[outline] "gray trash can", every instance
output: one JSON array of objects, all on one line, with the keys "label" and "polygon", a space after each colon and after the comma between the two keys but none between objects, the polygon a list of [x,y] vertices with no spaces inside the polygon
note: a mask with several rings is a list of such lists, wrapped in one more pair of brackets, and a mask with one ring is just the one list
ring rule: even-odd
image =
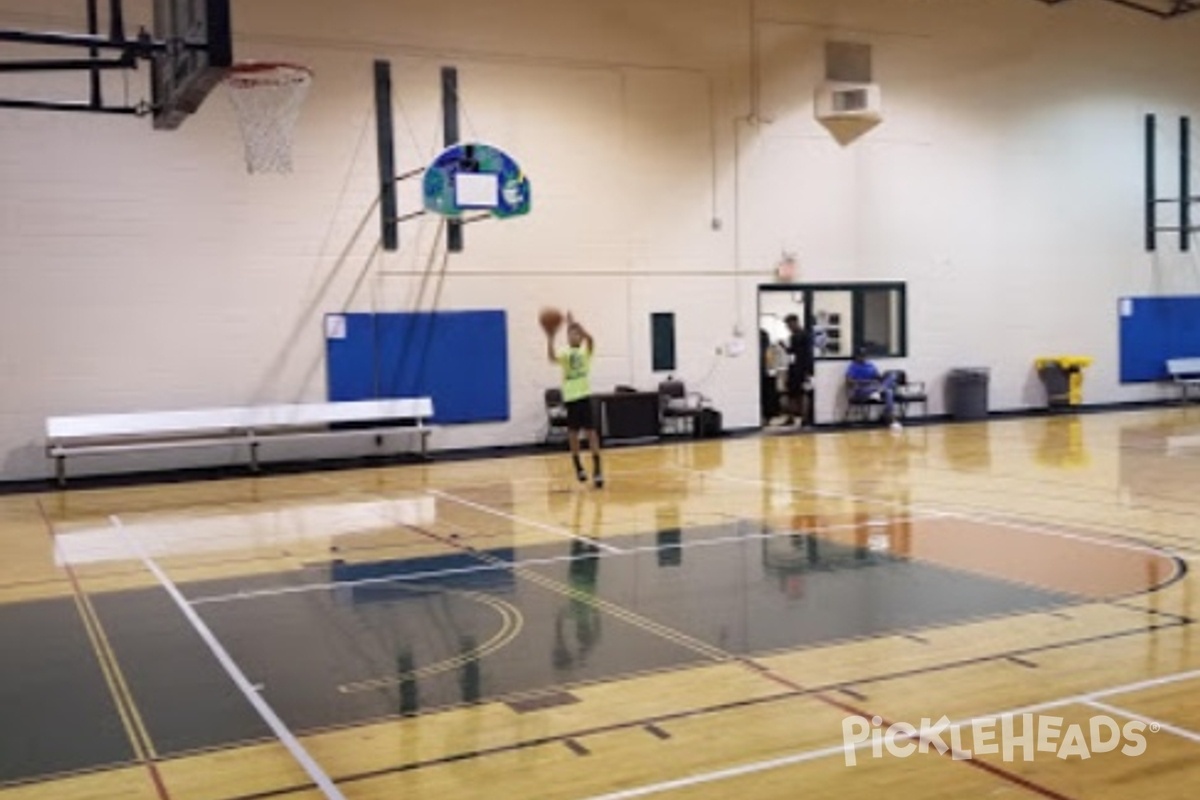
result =
[{"label": "gray trash can", "polygon": [[1061,364],[1048,362],[1041,365],[1038,369],[1038,373],[1047,393],[1047,405],[1051,407],[1068,405],[1070,396],[1070,375]]},{"label": "gray trash can", "polygon": [[959,420],[984,420],[988,414],[989,369],[985,368],[958,368],[950,371],[947,381],[947,407],[952,418]]}]

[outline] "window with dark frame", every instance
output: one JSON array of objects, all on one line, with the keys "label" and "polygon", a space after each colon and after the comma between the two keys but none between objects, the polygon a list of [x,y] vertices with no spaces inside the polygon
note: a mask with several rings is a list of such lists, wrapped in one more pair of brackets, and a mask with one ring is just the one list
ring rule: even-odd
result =
[{"label": "window with dark frame", "polygon": [[652,372],[671,372],[676,370],[675,318],[672,312],[656,312],[651,314],[652,356]]},{"label": "window with dark frame", "polygon": [[861,348],[872,358],[907,357],[907,331],[906,284],[899,282],[877,283],[814,284],[759,287],[763,293],[785,291],[802,296],[806,325],[810,331],[816,360],[848,360]]}]

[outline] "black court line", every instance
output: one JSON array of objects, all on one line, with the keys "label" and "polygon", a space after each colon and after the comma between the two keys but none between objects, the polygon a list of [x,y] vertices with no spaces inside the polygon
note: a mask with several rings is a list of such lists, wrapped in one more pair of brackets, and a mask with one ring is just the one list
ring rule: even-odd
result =
[{"label": "black court line", "polygon": [[[854,684],[876,683],[980,664],[1001,660],[1007,660],[1037,653],[1042,653],[1138,635],[1143,635],[1167,629],[1185,627],[1191,623],[1176,622],[1158,625],[1149,625],[1133,629],[1094,635],[1052,644],[1018,649],[985,656],[969,657],[932,666],[886,673],[879,676],[855,679]],[[830,684],[827,688],[836,688],[842,684]]]},{"label": "black court line", "polygon": [[567,738],[561,741],[562,743],[577,756],[586,756],[591,754],[591,751],[573,738]]},{"label": "black court line", "polygon": [[[1101,641],[1147,634],[1159,630],[1186,626],[1191,623],[1178,622],[1159,626],[1148,626],[1125,631],[1088,637],[1021,650],[965,659],[917,668],[856,678],[848,682],[835,682],[793,689],[780,683],[780,693],[651,716],[500,745],[336,777],[338,784],[352,783],[439,766],[560,743],[564,739],[584,737],[715,714],[841,690],[848,686],[883,683],[892,680],[947,671],[987,662],[1004,660],[1014,653],[1020,655],[1036,652],[1051,652]],[[309,788],[312,784],[295,784],[265,792],[239,796],[229,800],[263,800]],[[742,662],[745,666],[754,667],[756,662],[751,659]],[[756,671],[767,672],[768,668],[758,665]]]},{"label": "black court line", "polygon": [[[588,556],[581,556],[569,558],[543,559],[527,559],[526,561],[538,561],[544,563],[552,561],[561,563],[563,561],[578,562],[595,557],[595,553]],[[811,643],[811,647],[822,647],[844,641],[847,637],[837,637],[831,638],[826,637]],[[422,531],[414,529],[429,538],[433,538],[443,544],[461,549],[461,543],[446,542],[436,534],[430,531]],[[750,536],[744,535],[732,537],[715,537],[735,544],[746,544]],[[944,621],[943,627],[953,627],[963,624],[971,619],[954,618],[956,619]],[[496,569],[511,570],[514,562],[498,560],[495,565]],[[380,715],[376,713],[363,715],[362,721],[373,719],[387,718],[392,715]],[[890,631],[873,632],[870,636],[862,636],[861,639],[873,639]],[[314,728],[325,729],[332,726],[318,724],[313,726],[304,726],[304,730],[308,731]],[[1009,608],[1002,614],[991,615],[995,617],[1010,617],[1015,612]],[[796,642],[789,642],[787,646],[779,650],[792,651],[796,650]],[[749,651],[760,655],[764,652],[764,648],[756,647]],[[714,543],[714,539],[702,539],[696,544]],[[791,535],[790,532],[776,532],[770,536]],[[926,630],[930,627],[927,622],[923,622],[920,629]],[[665,548],[647,548],[648,552],[660,551]],[[604,558],[611,558],[614,556],[600,556]],[[926,643],[929,640],[920,640]],[[561,547],[561,543],[555,546]],[[335,727],[343,727],[342,724]],[[652,614],[651,619],[655,618]],[[487,554],[478,554],[482,556]]]},{"label": "black court line", "polygon": [[1033,662],[1014,655],[1010,655],[1005,658],[1009,662],[1027,669],[1037,669],[1040,665]]},{"label": "black court line", "polygon": [[1182,622],[1190,624],[1196,621],[1194,618],[1184,615],[1177,614],[1173,612],[1165,611],[1148,606],[1139,606],[1126,601],[1108,601],[1108,605],[1139,613],[1155,616],[1166,617],[1178,622]]},{"label": "black court line", "polygon": [[514,711],[522,714],[575,704],[581,702],[578,696],[562,690],[547,691],[535,693],[527,696],[504,701],[506,705]]},{"label": "black court line", "polygon": [[[723,542],[716,542],[712,540],[702,539],[690,544],[701,545],[709,543],[716,544],[720,543],[729,544],[738,544],[745,545],[750,543],[757,539],[764,539],[793,535],[791,531],[775,531],[763,534],[752,534],[729,537],[727,541]],[[569,562],[573,564],[586,561],[594,557],[591,554],[586,556],[580,556],[555,559],[555,563],[560,565],[565,562]],[[452,540],[446,541],[441,538],[434,535],[439,542],[461,552],[465,549],[465,544],[458,542]],[[663,552],[664,550],[675,549],[678,545],[673,545],[670,547],[655,547],[639,548],[643,555]],[[383,718],[393,718],[397,715],[385,715],[381,716],[368,716],[367,718],[355,720],[354,725],[364,724],[367,722]],[[500,562],[498,568],[511,571],[513,568],[513,562]],[[960,624],[964,621],[955,619],[946,621],[945,626],[950,627]],[[837,642],[825,640],[826,641],[816,642],[812,646],[826,646]],[[602,554],[600,557],[607,560],[624,553],[617,554]],[[1158,626],[1156,627],[1147,627],[1136,632],[1142,632],[1171,626]],[[993,660],[999,656],[992,655],[979,660]],[[304,729],[305,734],[312,732],[312,728],[306,726]],[[1055,646],[1070,646],[1071,642],[1066,642]],[[859,684],[863,683],[862,679],[857,679],[852,683]],[[659,623],[658,627],[663,628],[667,628]],[[1011,616],[1011,611],[1003,616]],[[562,543],[558,543],[557,546],[562,548]],[[624,675],[614,676],[614,678],[626,676]],[[184,746],[183,750],[191,749]],[[1109,636],[1100,638],[1111,638],[1111,634]],[[868,638],[878,638],[876,635]],[[956,664],[951,664],[950,667],[957,666]],[[927,671],[934,671],[932,668]],[[893,558],[895,560],[901,560]]]},{"label": "black court line", "polygon": [[646,723],[643,727],[648,733],[661,740],[666,740],[672,738],[670,733],[669,733],[659,726],[653,723]]}]

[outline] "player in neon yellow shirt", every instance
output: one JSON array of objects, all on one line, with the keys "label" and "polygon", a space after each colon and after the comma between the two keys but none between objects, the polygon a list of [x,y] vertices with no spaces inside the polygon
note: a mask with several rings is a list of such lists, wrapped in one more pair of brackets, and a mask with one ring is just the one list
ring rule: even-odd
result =
[{"label": "player in neon yellow shirt", "polygon": [[601,467],[600,440],[593,420],[590,383],[590,374],[594,348],[594,338],[568,312],[567,317],[568,348],[557,353],[554,344],[554,333],[547,332],[547,354],[550,361],[560,366],[563,372],[562,393],[567,412],[568,438],[574,466],[579,482],[587,482],[587,476],[580,459],[580,432],[587,432],[593,463],[593,482],[598,489],[604,486],[604,480]]}]

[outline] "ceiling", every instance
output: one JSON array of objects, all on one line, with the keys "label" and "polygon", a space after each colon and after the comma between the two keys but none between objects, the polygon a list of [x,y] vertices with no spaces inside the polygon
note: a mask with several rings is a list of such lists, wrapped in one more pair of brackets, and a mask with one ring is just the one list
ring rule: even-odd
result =
[{"label": "ceiling", "polygon": [[[1170,19],[1179,17],[1190,12],[1200,10],[1200,0],[1101,0],[1164,19]],[[1069,0],[1039,0],[1048,5],[1056,5]]]}]

